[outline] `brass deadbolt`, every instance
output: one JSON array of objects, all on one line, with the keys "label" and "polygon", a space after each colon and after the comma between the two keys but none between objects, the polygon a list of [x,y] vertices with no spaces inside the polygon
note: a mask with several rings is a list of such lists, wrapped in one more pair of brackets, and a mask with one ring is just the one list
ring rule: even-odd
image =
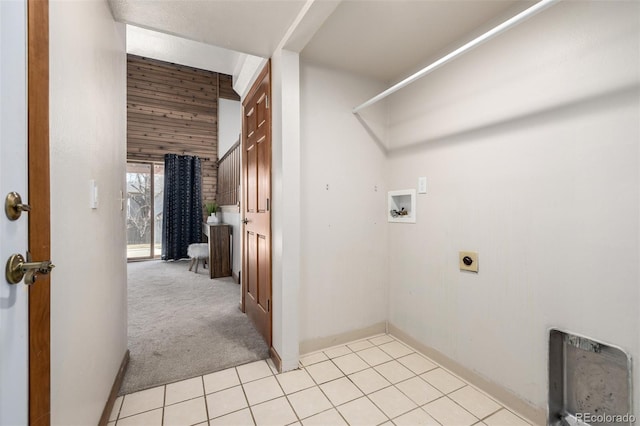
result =
[{"label": "brass deadbolt", "polygon": [[20,194],[16,192],[9,192],[6,197],[5,202],[5,212],[8,218],[12,221],[17,220],[21,215],[23,211],[31,211],[31,207],[27,204],[23,204]]}]

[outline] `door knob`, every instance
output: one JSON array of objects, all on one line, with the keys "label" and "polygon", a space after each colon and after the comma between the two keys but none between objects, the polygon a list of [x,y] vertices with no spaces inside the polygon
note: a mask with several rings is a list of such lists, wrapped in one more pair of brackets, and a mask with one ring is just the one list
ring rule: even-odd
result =
[{"label": "door knob", "polygon": [[18,219],[23,211],[31,211],[31,207],[27,204],[23,204],[20,194],[16,192],[11,192],[7,194],[5,201],[5,212],[8,218],[12,221],[14,221]]},{"label": "door knob", "polygon": [[29,252],[27,252],[27,262],[21,254],[15,254],[11,255],[6,264],[6,279],[11,284],[17,284],[25,277],[25,284],[30,285],[35,282],[37,274],[48,274],[55,266],[49,260],[40,262],[31,262],[31,256]]}]

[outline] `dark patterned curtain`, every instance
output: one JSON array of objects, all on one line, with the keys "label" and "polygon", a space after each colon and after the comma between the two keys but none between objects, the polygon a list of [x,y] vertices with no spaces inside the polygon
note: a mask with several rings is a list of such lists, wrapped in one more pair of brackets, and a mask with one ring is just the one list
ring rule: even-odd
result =
[{"label": "dark patterned curtain", "polygon": [[201,162],[197,156],[181,156],[174,154],[165,154],[164,213],[162,240],[162,260],[176,260],[187,257],[188,244],[201,242],[203,213],[202,207]]}]

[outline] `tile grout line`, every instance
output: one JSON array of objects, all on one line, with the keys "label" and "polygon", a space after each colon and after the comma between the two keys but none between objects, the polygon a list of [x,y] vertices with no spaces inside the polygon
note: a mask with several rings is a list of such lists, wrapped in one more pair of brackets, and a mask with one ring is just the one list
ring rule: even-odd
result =
[{"label": "tile grout line", "polygon": [[[350,403],[362,397],[360,397],[346,402],[337,406],[333,404],[333,402],[325,395],[335,409],[348,425],[350,424],[338,409],[338,406],[341,406]],[[355,383],[351,382],[347,374],[343,372],[344,374],[343,378],[344,377],[352,383],[358,389],[359,389]],[[357,352],[349,348],[347,344],[343,345],[348,348],[348,349],[352,351],[351,353],[356,355],[357,357]],[[342,370],[332,361],[334,360],[330,358],[330,360],[338,370],[342,372]],[[318,386],[324,394],[324,392],[320,386],[319,384]],[[339,377],[338,379],[331,380],[333,381],[341,379]],[[331,381],[329,381],[322,384],[330,383]],[[363,392],[363,397],[367,395]],[[355,372],[351,374],[355,374],[357,372]],[[363,371],[365,370],[360,370]]]},{"label": "tile grout line", "polygon": [[[236,370],[237,367],[230,367],[224,370],[218,370],[223,371],[230,369],[234,369],[234,373],[235,373],[238,380],[238,384],[232,386],[217,390],[206,395],[206,385],[205,388],[205,401],[207,408],[209,403],[206,403],[206,396],[211,395],[227,390],[237,387],[241,387],[245,395],[245,399],[247,402],[247,406],[229,412],[215,417],[207,420],[210,424],[210,420],[218,419],[218,418],[241,411],[250,407],[248,400],[244,392],[244,388],[242,388],[242,383],[239,376],[238,372]],[[247,383],[257,381],[253,380]],[[214,374],[218,372],[216,372],[208,374]],[[250,409],[250,414],[252,414],[251,411]],[[206,415],[209,417],[209,414]],[[204,375],[203,378],[204,383]],[[208,413],[208,407],[207,410]],[[252,417],[253,420],[253,414]],[[254,422],[255,425],[255,419]]]},{"label": "tile grout line", "polygon": [[[400,392],[410,400],[416,404],[418,409],[420,409],[426,412],[423,407],[437,400],[446,395],[442,394],[438,397],[423,404],[418,403],[414,400],[401,389],[396,386],[398,384],[395,384],[391,386],[393,386]],[[414,376],[423,381],[425,380],[423,379],[418,376]],[[410,380],[413,378],[411,378],[399,383],[402,383]],[[412,411],[414,410],[409,410]]]},{"label": "tile grout line", "polygon": [[[400,389],[397,386],[397,384],[405,382],[417,377],[418,378],[431,386],[434,386],[429,383],[418,374],[400,362],[399,359],[413,354],[418,352],[414,351],[410,353],[396,357],[379,347],[388,343],[397,342],[402,343],[395,339],[390,342],[386,342],[375,346],[392,358],[391,360],[378,364],[381,365],[395,361],[397,362],[411,372],[414,375],[410,377],[395,383],[390,382],[390,386],[386,386],[369,394],[365,394],[367,397],[371,394],[393,387],[394,388],[416,405],[416,407],[411,409],[392,418],[387,416],[393,424],[393,419],[396,419],[413,411],[419,409],[423,411],[432,418],[434,418],[423,409],[424,406],[444,397],[447,395],[434,387],[437,390],[443,394],[439,397],[422,405],[421,405],[414,401]],[[371,368],[387,380],[387,378],[374,368],[372,365]],[[386,417],[386,413],[372,401],[372,402]],[[426,372],[436,369],[438,367],[435,367],[430,370]],[[442,424],[435,419],[434,419],[438,424]],[[408,349],[412,349],[409,346]]]},{"label": "tile grout line", "polygon": [[434,402],[447,397],[445,394],[444,394],[439,397],[420,407],[424,411],[439,424],[442,424],[426,410],[423,407]]},{"label": "tile grout line", "polygon": [[124,406],[124,402],[126,398],[127,395],[123,395],[122,402],[120,409],[116,418],[116,426],[117,426],[117,422],[120,420],[123,406]]},{"label": "tile grout line", "polygon": [[[408,348],[411,349],[421,357],[425,358],[437,366],[437,368],[440,368],[445,371],[472,388],[478,391],[493,401],[501,407],[506,410],[513,414],[520,419],[526,423],[530,423],[521,416],[514,412],[501,402],[497,400],[493,397],[482,390],[476,387],[464,379],[443,366],[439,363],[423,354],[412,346],[406,343],[401,341],[390,334],[388,334],[394,338],[394,340],[399,342]],[[444,394],[446,396],[462,388],[462,387],[452,391],[448,393]],[[497,411],[488,416],[483,419],[495,414],[501,410],[497,410]],[[435,369],[431,369],[422,374],[425,374],[430,371],[432,371]],[[451,397],[450,399],[454,402],[456,402]],[[432,384],[427,381],[427,383]]]},{"label": "tile grout line", "polygon": [[[498,405],[501,406],[506,409],[508,407],[481,389],[477,387],[460,377],[459,377],[452,373],[449,374],[451,374],[458,378],[462,381],[468,386],[477,391]],[[442,368],[446,371],[449,371],[442,367],[439,368]],[[459,390],[458,388],[456,391]],[[520,417],[522,416],[517,416]]]},{"label": "tile grout line", "polygon": [[196,397],[191,397],[187,399],[169,404],[168,405],[164,405],[164,407],[172,407],[176,405],[191,401],[204,397],[206,397],[206,394],[202,395],[200,395]]},{"label": "tile grout line", "polygon": [[[375,402],[370,399],[372,398],[369,398],[369,394],[362,392],[364,393],[364,397],[368,399],[383,415],[387,420],[380,423],[381,424],[385,423],[387,421],[391,421],[391,418],[376,404],[375,403]],[[341,370],[340,370],[338,366],[334,364],[339,371],[343,371]],[[349,424],[348,420],[347,423],[348,424]],[[352,373],[355,374],[357,373]],[[349,376],[344,376],[347,377]],[[331,359],[330,361],[332,361]],[[364,371],[363,369],[362,371]],[[342,405],[344,405],[343,403]],[[357,385],[356,386],[357,388]]]},{"label": "tile grout line", "polygon": [[[286,400],[294,414],[294,415],[299,423],[302,424],[302,420],[300,418],[297,412],[289,399],[288,395],[285,391],[280,382],[277,378],[277,375],[274,375],[276,382],[281,390]],[[301,390],[300,391],[300,392],[304,390],[307,390],[305,389]],[[290,424],[295,423],[294,421]],[[309,372],[307,374],[310,376]],[[283,373],[278,373],[281,374],[285,374]],[[311,379],[313,380],[312,376]],[[312,388],[307,388],[310,389]]]},{"label": "tile grout line", "polygon": [[449,396],[450,395],[466,387],[469,387],[475,390],[471,385],[467,383],[466,385],[453,391],[446,395],[449,399],[464,410],[468,412],[475,417],[479,419],[480,423],[481,422],[485,419],[493,415],[499,411],[507,408],[501,405],[495,401],[491,400],[496,403],[499,407],[498,409],[483,417],[476,416],[476,415],[472,413],[465,407]]},{"label": "tile grout line", "polygon": [[[459,404],[454,400],[447,395],[449,394],[444,394],[443,397],[437,399],[433,401],[432,402],[434,402],[440,399],[445,398],[449,399],[452,402],[457,405],[462,409],[469,414],[478,421],[474,423],[471,424],[474,425],[483,420],[477,417],[472,413],[464,407]],[[455,392],[456,391],[452,391],[451,393]],[[430,403],[427,404],[431,404],[431,402]]]},{"label": "tile grout line", "polygon": [[[244,384],[241,379],[237,367],[233,367],[235,372],[239,382],[240,382],[240,386],[244,396],[247,403],[247,407],[251,416],[254,425],[257,425],[257,420],[256,422],[255,416],[253,412],[252,407],[248,400],[245,389],[244,388]],[[272,375],[273,373],[268,365],[267,366],[267,367],[271,373]],[[240,410],[236,410],[235,412],[242,411]],[[231,414],[232,413],[228,413],[224,415]],[[219,416],[217,417],[221,417],[223,416]],[[246,382],[249,383],[251,382]]]},{"label": "tile grout line", "polygon": [[[245,410],[250,408],[250,406],[246,406],[248,407],[243,407],[229,412],[215,417],[208,420],[216,420],[222,417],[240,412],[240,411]],[[253,416],[252,417],[253,419]]]},{"label": "tile grout line", "polygon": [[[384,415],[389,419],[387,420],[393,423],[393,419],[382,410],[382,408],[377,405],[369,396],[370,395],[381,391],[393,387],[395,388],[395,384],[391,383],[391,385],[381,389],[375,391],[365,395],[383,414]],[[414,410],[412,409],[393,418],[396,418],[407,413]],[[420,408],[419,404],[415,404],[418,406],[413,409]],[[406,397],[412,402],[413,402],[410,398]]]},{"label": "tile grout line", "polygon": [[204,402],[205,406],[205,410],[206,418],[207,425],[210,425],[209,418],[208,405],[206,395],[206,388],[204,382],[204,375],[203,375],[201,376],[200,377],[202,386]]},{"label": "tile grout line", "polygon": [[[316,380],[311,373],[307,372],[307,373],[313,382],[316,388],[317,387],[323,395],[329,402],[330,403],[332,408],[336,410],[339,414],[342,417],[341,413],[337,410],[337,408],[324,392]],[[335,380],[337,380],[340,378],[338,378],[331,380],[324,383],[328,383]],[[323,351],[323,355],[327,356],[328,360],[331,361],[331,357],[330,359]],[[335,367],[340,371],[341,371],[338,367],[334,364]],[[347,424],[346,419],[343,418]],[[306,372],[306,368],[305,366],[305,370]]]},{"label": "tile grout line", "polygon": [[[348,426],[350,424],[349,423],[346,419],[338,409],[338,408],[325,393],[316,380],[308,371],[307,373],[316,386],[329,402],[331,406],[345,422]],[[336,366],[334,362],[333,364],[339,371],[342,371]],[[340,379],[338,378],[336,379],[325,382],[326,383],[336,380]],[[328,357],[328,360],[331,361],[332,359]],[[322,353],[326,356],[327,356],[324,352]],[[342,345],[345,346],[346,348],[346,345]],[[329,410],[324,410],[327,411]]]},{"label": "tile grout line", "polygon": [[503,410],[506,411],[525,423],[526,424],[531,426],[532,424],[527,420],[513,411],[507,407],[501,405],[501,408],[487,416],[480,420],[482,422],[492,416]]},{"label": "tile grout line", "polygon": [[[396,383],[392,383],[392,382],[374,368],[374,366],[370,366],[371,370],[372,369],[382,376],[385,380],[389,381],[390,385],[377,390],[365,395],[389,420],[394,425],[393,419],[389,416],[373,401],[369,398],[369,395],[392,387],[399,391],[404,395],[400,390],[395,387]],[[381,346],[388,343],[392,343],[395,339],[390,342],[386,342],[379,345],[374,344],[376,343],[371,342],[374,346],[391,358],[391,360],[379,364],[377,365],[381,365],[393,361],[397,361],[397,358],[390,354],[386,351],[379,346]],[[410,412],[417,408],[421,407],[416,403],[417,407],[399,415],[393,418],[397,418]],[[415,403],[412,399],[405,395],[411,402]],[[405,380],[409,380],[416,376],[405,379]],[[371,349],[369,348],[363,349],[364,350]],[[370,364],[366,360],[365,363]],[[379,424],[383,424],[387,422],[383,422]],[[397,383],[401,383],[403,381],[397,382]],[[415,374],[411,369],[410,371]]]},{"label": "tile grout line", "polygon": [[164,385],[163,394],[163,402],[161,419],[162,419],[161,423],[163,426],[164,422],[164,416],[166,399],[167,387],[168,386]]},{"label": "tile grout line", "polygon": [[[368,365],[372,368],[375,367],[372,365],[361,356],[357,353],[359,352],[363,352],[365,350],[371,349],[373,348],[369,348],[362,350],[354,353]],[[387,355],[387,356],[391,356],[383,350],[377,346],[374,345],[373,349],[374,348],[375,348],[381,351]]]},{"label": "tile grout line", "polygon": [[[117,421],[119,421],[123,419],[127,419],[138,415],[147,413],[155,410],[162,409],[164,413],[164,393],[165,391],[163,389],[163,402],[161,406],[149,409],[139,412],[134,413],[127,416],[122,417],[121,418],[119,414],[118,417]],[[163,384],[162,387],[166,387]],[[124,397],[123,399],[123,405],[124,403]],[[156,388],[160,387],[161,386],[157,386]],[[150,388],[150,389],[154,389],[155,388]],[[142,391],[137,391],[140,392],[144,392]],[[133,392],[136,393],[138,392]]]},{"label": "tile grout line", "polygon": [[118,419],[119,419],[121,410],[124,402],[124,396],[122,396],[122,398],[120,402],[120,407],[119,405],[114,421],[113,419],[114,424],[117,423]]}]

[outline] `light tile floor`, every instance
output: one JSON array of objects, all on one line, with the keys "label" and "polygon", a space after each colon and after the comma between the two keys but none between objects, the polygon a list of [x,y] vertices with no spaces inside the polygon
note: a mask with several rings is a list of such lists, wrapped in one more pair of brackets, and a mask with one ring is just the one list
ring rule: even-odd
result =
[{"label": "light tile floor", "polygon": [[296,425],[311,426],[358,425],[511,426],[530,425],[525,421],[493,399],[390,335],[379,335],[302,356],[298,370],[277,374],[271,360],[260,361],[202,376],[126,395],[117,399],[110,420],[110,426],[213,425],[231,426],[256,425]]}]

